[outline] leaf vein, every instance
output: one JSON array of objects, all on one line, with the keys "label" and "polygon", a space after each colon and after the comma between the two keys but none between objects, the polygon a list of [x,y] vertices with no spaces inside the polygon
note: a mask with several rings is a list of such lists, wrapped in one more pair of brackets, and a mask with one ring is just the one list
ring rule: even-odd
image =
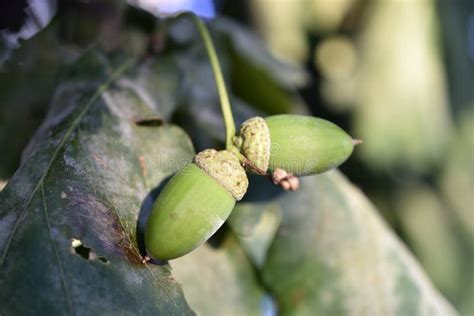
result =
[{"label": "leaf vein", "polygon": [[46,201],[44,190],[44,186],[42,183],[41,188],[41,193],[43,204],[43,208],[45,219],[46,224],[48,231],[49,238],[55,255],[58,266],[60,278],[61,278],[61,283],[64,293],[66,302],[68,309],[69,315],[73,315],[72,308],[71,300],[68,291],[67,284],[65,276],[64,269],[58,250],[52,236],[51,229]]}]

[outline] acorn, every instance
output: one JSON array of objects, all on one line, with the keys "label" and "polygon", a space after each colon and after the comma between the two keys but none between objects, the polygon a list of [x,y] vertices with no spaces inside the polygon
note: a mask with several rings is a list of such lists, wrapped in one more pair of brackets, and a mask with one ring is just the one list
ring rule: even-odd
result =
[{"label": "acorn", "polygon": [[182,256],[190,252],[202,244],[214,234],[229,216],[235,205],[245,194],[248,186],[247,176],[237,157],[232,153],[225,150],[219,151],[208,149],[197,154],[192,162],[188,164],[173,176],[171,180],[167,183],[155,202],[145,230],[145,243],[148,256],[155,259],[168,260]]},{"label": "acorn", "polygon": [[296,176],[300,176],[321,173],[341,165],[351,154],[355,145],[361,142],[357,140],[353,140],[346,132],[336,125],[326,120],[309,116],[285,114],[270,116],[265,118],[255,117],[244,122],[241,126],[238,136],[234,138],[234,143],[245,157],[252,162],[254,166],[263,171],[282,169]]}]

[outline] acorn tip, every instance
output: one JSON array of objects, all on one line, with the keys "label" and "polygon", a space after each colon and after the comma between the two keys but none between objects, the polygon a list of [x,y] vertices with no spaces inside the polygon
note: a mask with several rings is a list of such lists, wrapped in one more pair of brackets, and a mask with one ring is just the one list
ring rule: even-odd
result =
[{"label": "acorn tip", "polygon": [[363,143],[363,141],[359,139],[352,139],[352,142],[354,146],[356,146]]}]

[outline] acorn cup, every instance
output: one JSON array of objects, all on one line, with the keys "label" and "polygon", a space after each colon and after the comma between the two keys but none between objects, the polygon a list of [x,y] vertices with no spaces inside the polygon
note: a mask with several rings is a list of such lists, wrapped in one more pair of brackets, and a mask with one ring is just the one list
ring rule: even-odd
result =
[{"label": "acorn cup", "polygon": [[229,216],[236,202],[240,200],[246,192],[248,185],[248,180],[246,174],[237,157],[232,153],[226,150],[218,151],[210,149],[201,152],[196,155],[193,162],[188,164],[171,178],[155,202],[145,230],[145,242],[147,253],[151,258],[163,260],[173,259],[185,255],[199,246],[212,236],[221,226]]},{"label": "acorn cup", "polygon": [[361,141],[352,139],[346,132],[331,122],[318,118],[307,116],[284,114],[271,116],[264,119],[260,117],[251,118],[242,124],[238,136],[234,138],[234,143],[243,155],[262,171],[282,169],[296,176],[300,176],[321,173],[341,165],[351,154],[354,147]]}]

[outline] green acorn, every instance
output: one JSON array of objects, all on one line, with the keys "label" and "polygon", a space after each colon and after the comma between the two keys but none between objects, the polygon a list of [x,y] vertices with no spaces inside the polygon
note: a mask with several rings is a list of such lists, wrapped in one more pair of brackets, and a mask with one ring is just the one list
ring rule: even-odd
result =
[{"label": "green acorn", "polygon": [[236,202],[242,198],[246,192],[248,185],[248,180],[246,174],[237,157],[229,151],[218,151],[211,149],[203,151],[196,155],[193,162],[188,164],[176,174],[172,178],[166,185],[153,205],[153,209],[147,223],[145,234],[145,244],[148,255],[154,259],[167,260],[182,256],[192,251],[213,235],[229,216]]},{"label": "green acorn", "polygon": [[338,166],[344,162],[351,154],[355,145],[361,141],[354,140],[344,131],[336,125],[326,120],[308,116],[284,114],[271,116],[264,119],[260,117],[254,117],[244,122],[241,126],[238,137],[234,138],[234,142],[242,154],[258,168],[264,171],[282,169],[297,176],[321,173]]}]

